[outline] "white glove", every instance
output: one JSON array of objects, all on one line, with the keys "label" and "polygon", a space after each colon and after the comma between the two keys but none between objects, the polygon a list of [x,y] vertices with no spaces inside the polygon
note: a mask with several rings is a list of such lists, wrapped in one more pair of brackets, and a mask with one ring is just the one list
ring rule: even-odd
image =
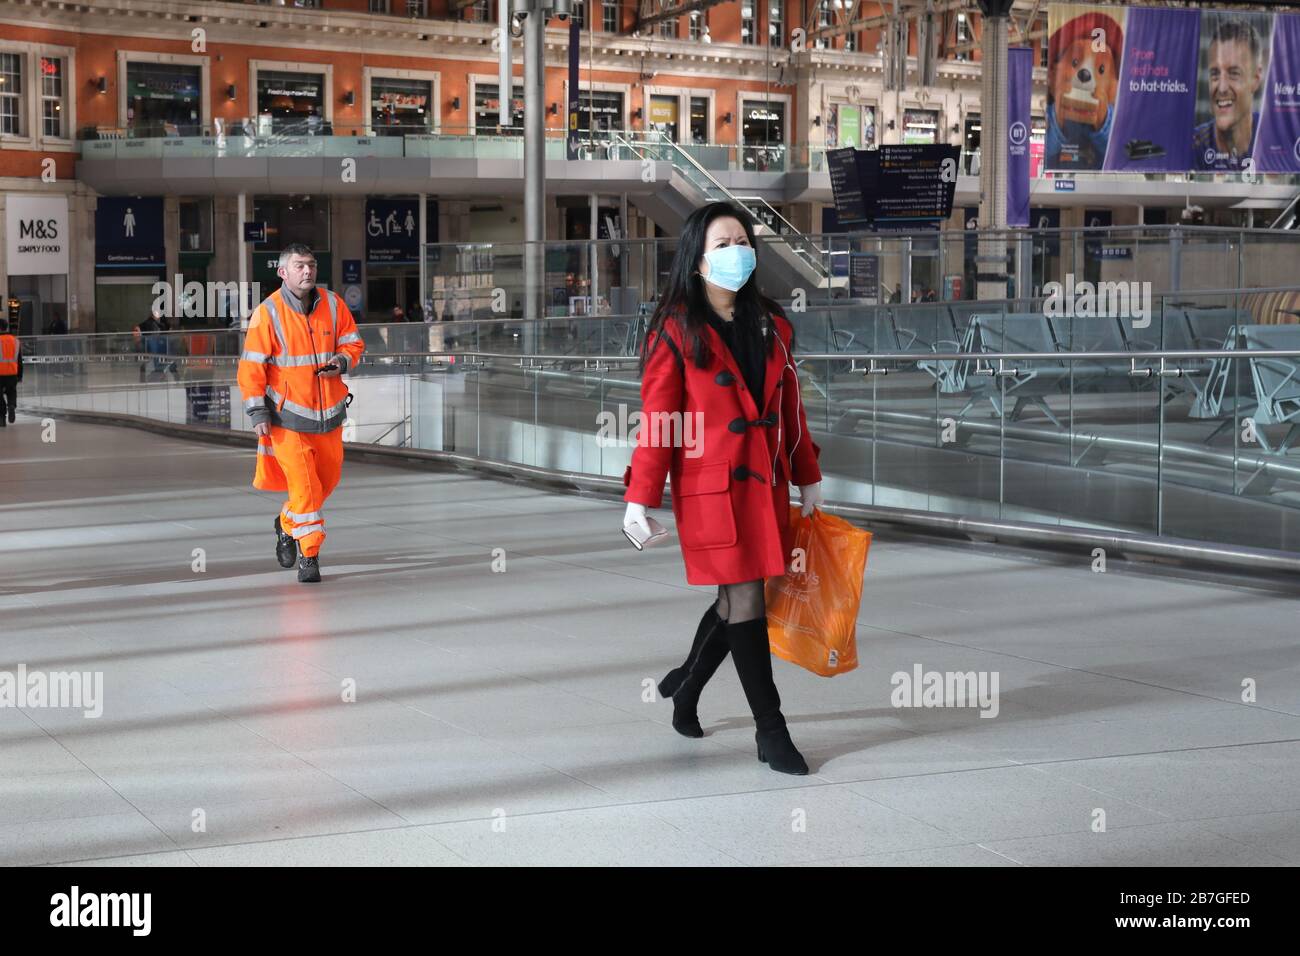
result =
[{"label": "white glove", "polygon": [[813,510],[823,504],[823,498],[821,492],[821,483],[817,482],[812,484],[799,486],[801,505],[801,516],[806,517],[812,514]]},{"label": "white glove", "polygon": [[624,527],[638,526],[647,537],[652,533],[647,520],[647,510],[645,505],[629,501],[625,512]]}]

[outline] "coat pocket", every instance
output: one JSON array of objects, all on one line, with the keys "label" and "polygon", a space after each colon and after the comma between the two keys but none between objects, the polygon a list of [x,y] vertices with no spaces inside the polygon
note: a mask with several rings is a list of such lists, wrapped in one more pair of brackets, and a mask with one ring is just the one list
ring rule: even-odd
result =
[{"label": "coat pocket", "polygon": [[673,486],[673,496],[677,505],[678,533],[683,547],[704,549],[734,546],[737,540],[737,527],[730,493],[731,473],[728,461],[719,461],[701,465],[684,467]]}]

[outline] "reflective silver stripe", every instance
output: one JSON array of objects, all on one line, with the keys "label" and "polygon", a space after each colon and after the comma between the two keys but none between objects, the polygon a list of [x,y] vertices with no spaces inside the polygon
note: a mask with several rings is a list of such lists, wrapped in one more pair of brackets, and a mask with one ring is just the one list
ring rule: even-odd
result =
[{"label": "reflective silver stripe", "polygon": [[306,536],[313,533],[319,532],[323,533],[324,529],[323,523],[313,523],[315,524],[295,527],[292,532],[292,536],[296,539]]},{"label": "reflective silver stripe", "polygon": [[276,406],[305,418],[309,418],[318,421],[322,418],[329,419],[346,410],[346,399],[322,411],[314,409],[286,399],[282,400],[282,396],[269,386],[266,392]]},{"label": "reflective silver stripe", "polygon": [[271,423],[298,433],[326,433],[334,430],[344,423],[346,416],[342,413],[323,421],[318,416],[304,417],[287,410],[279,412],[271,410]]},{"label": "reflective silver stripe", "polygon": [[258,454],[266,456],[274,457],[274,448],[259,443],[258,448]]},{"label": "reflective silver stripe", "polygon": [[265,363],[272,357],[264,353],[249,351],[245,351],[241,353],[240,359],[244,361],[249,361],[257,363]]},{"label": "reflective silver stripe", "polygon": [[315,511],[301,514],[286,510],[284,513],[293,523],[298,524],[313,522],[318,523],[323,522],[323,517],[319,511]]},{"label": "reflective silver stripe", "polygon": [[337,344],[341,345],[348,344],[355,342],[361,342],[362,338],[356,331],[345,335],[337,339]]},{"label": "reflective silver stripe", "polygon": [[271,317],[274,331],[282,353],[288,353],[287,341],[277,312],[272,299],[268,298],[264,303]]},{"label": "reflective silver stripe", "polygon": [[337,307],[336,298],[333,293],[326,290],[325,294],[328,304],[332,325],[332,335],[337,343]]},{"label": "reflective silver stripe", "polygon": [[311,354],[305,355],[278,355],[269,357],[269,363],[281,367],[313,367],[321,363],[318,355]]},{"label": "reflective silver stripe", "polygon": [[265,396],[257,396],[249,398],[245,402],[243,407],[247,410],[252,410],[260,407],[264,407],[265,403]]}]

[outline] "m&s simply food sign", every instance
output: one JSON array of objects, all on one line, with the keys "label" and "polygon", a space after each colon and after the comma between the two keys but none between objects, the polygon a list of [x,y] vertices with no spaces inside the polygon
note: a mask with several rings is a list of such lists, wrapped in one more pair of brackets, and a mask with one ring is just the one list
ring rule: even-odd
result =
[{"label": "m&s simply food sign", "polygon": [[38,275],[67,274],[69,261],[68,248],[70,233],[67,196],[26,196],[10,194],[6,199],[6,267],[9,275]]}]

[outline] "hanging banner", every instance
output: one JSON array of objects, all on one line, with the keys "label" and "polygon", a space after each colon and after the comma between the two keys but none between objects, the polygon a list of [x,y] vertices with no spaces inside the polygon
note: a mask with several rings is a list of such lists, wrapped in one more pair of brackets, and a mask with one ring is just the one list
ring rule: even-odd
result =
[{"label": "hanging banner", "polygon": [[1268,83],[1266,89],[1258,137],[1253,154],[1254,170],[1264,172],[1292,172],[1300,170],[1300,15],[1280,15],[1275,18]]},{"label": "hanging banner", "polygon": [[1013,47],[1008,50],[1007,72],[1008,76],[1006,223],[1011,227],[1024,227],[1029,225],[1030,105],[1034,51],[1027,47]]},{"label": "hanging banner", "polygon": [[576,18],[570,16],[569,23],[568,97],[567,118],[566,154],[568,160],[577,160],[579,156],[578,131],[579,123],[579,57],[581,46],[580,30]]},{"label": "hanging banner", "polygon": [[1300,15],[1230,10],[1190,10],[1091,4],[1053,4],[1049,10],[1047,133],[1044,160],[1046,169],[1158,172],[1300,173]]}]

